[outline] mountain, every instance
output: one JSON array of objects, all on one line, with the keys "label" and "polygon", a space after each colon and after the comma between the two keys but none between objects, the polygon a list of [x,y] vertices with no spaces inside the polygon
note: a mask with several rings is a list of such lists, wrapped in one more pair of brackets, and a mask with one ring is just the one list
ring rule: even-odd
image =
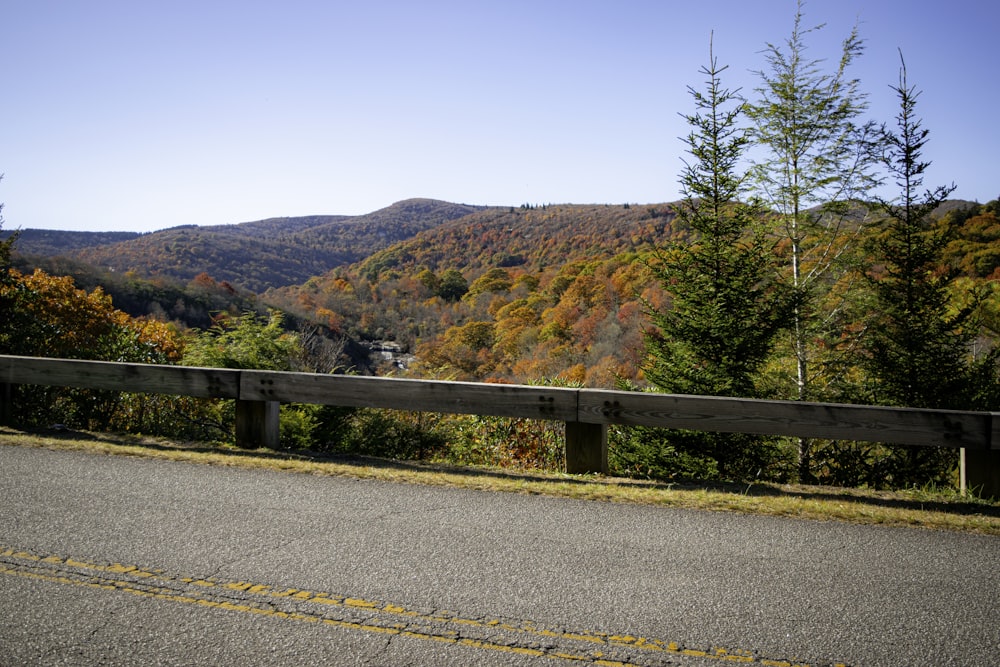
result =
[{"label": "mountain", "polygon": [[456,267],[471,280],[493,267],[516,269],[520,273],[531,273],[589,258],[605,258],[665,241],[685,231],[674,227],[675,214],[672,204],[636,205],[560,205],[484,210],[425,231],[369,256],[356,269],[371,282],[387,271],[408,272],[418,268],[436,272]]},{"label": "mountain", "polygon": [[[658,303],[662,300],[641,257],[671,239],[684,239],[689,232],[676,219],[673,205],[564,205],[487,209],[435,227],[377,252],[360,262],[332,270],[301,285],[273,289],[261,296],[267,303],[360,341],[369,341],[390,363],[383,371],[456,378],[524,382],[546,376],[596,386],[613,386],[617,378],[633,379],[637,376],[644,303]],[[387,354],[384,350],[396,350],[403,355]]]},{"label": "mountain", "polygon": [[87,232],[65,231],[29,228],[18,232],[5,230],[0,230],[0,240],[4,240],[14,233],[19,233],[15,248],[23,254],[29,255],[52,256],[63,255],[84,249],[119,243],[139,238],[141,234],[134,232]]},{"label": "mountain", "polygon": [[111,271],[187,282],[201,274],[207,274],[217,281],[229,283],[256,293],[275,287],[302,283],[335,267],[359,261],[373,252],[446,222],[486,208],[426,199],[409,199],[369,214],[356,216],[328,215],[269,219],[233,225],[205,226],[187,225],[145,234],[101,235],[73,232],[48,232],[42,235],[42,230],[24,230],[15,249],[23,255],[61,255]]}]

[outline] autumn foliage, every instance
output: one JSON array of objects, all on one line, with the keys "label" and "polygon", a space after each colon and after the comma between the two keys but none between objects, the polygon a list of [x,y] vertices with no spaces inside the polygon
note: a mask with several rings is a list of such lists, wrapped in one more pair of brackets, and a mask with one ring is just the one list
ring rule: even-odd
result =
[{"label": "autumn foliage", "polygon": [[[52,276],[40,270],[27,275],[10,268],[0,268],[3,274],[0,284],[0,302],[3,306],[4,317],[0,324],[0,353],[6,354],[164,364],[177,362],[181,358],[182,344],[177,331],[170,324],[152,319],[136,319],[114,308],[109,296],[99,288],[89,292],[77,288],[71,278]],[[169,419],[166,401],[115,392],[42,387],[19,387],[14,396],[15,408],[22,424],[45,425],[54,419],[80,427],[103,430],[114,428],[154,431]]]},{"label": "autumn foliage", "polygon": [[392,340],[417,358],[406,372],[429,377],[527,382],[543,378],[557,378],[593,386],[612,387],[622,378],[639,379],[644,304],[664,301],[641,257],[664,239],[685,237],[688,231],[675,225],[670,205],[626,206],[588,206],[554,205],[531,208],[488,209],[424,232],[352,266],[337,268],[300,286],[269,291],[269,302],[302,317],[314,317],[359,340]]},{"label": "autumn foliage", "polygon": [[164,322],[153,319],[133,318],[114,307],[110,298],[100,287],[89,293],[76,287],[71,277],[52,276],[40,270],[27,275],[11,269],[6,280],[0,283],[0,298],[8,307],[4,324],[0,326],[0,348],[5,354],[150,363],[173,363],[181,358],[181,344],[176,330]]}]

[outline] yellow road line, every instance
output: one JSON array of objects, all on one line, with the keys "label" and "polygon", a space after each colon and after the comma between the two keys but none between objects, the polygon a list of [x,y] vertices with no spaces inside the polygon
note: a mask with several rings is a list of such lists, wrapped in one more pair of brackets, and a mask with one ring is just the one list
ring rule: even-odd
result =
[{"label": "yellow road line", "polygon": [[[53,554],[44,555],[0,546],[0,574],[25,577],[56,583],[114,591],[174,602],[376,633],[390,634],[491,650],[617,667],[641,667],[658,656],[682,656],[771,667],[810,667],[808,663],[758,656],[754,652],[715,647],[710,650],[699,650],[661,639],[578,630],[557,630],[541,627],[531,621],[465,618],[445,611],[426,613],[395,604],[296,588],[276,588],[267,584],[174,575],[161,570],[117,563],[105,564],[82,561]],[[372,615],[368,621],[328,618],[323,608]],[[516,638],[510,645],[497,643],[486,638],[496,630]],[[284,603],[294,605],[322,605],[314,610],[286,611],[273,605]],[[228,600],[225,595],[242,595],[253,598],[245,601]],[[485,637],[464,636],[471,630],[484,631]],[[625,651],[626,660],[614,659],[615,652]],[[611,655],[596,649],[586,649],[587,645],[604,647]],[[836,662],[833,667],[847,667]]]}]

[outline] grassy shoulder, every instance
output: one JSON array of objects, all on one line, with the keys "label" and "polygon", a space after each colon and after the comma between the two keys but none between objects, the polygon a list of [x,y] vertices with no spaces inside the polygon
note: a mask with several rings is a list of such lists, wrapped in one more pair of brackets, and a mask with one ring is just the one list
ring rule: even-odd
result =
[{"label": "grassy shoulder", "polygon": [[299,452],[253,451],[199,443],[184,443],[132,435],[100,434],[75,431],[25,431],[0,426],[0,445],[83,451],[97,454],[144,457],[202,464],[276,470],[293,473],[334,476],[501,492],[541,495],[596,501],[629,503],[699,510],[736,512],[750,514],[875,525],[902,526],[1000,535],[1000,503],[961,497],[953,491],[917,490],[887,492],[870,490],[761,483],[738,486],[711,484],[667,484],[592,475],[575,475],[459,467],[395,461],[363,457],[340,457]]}]

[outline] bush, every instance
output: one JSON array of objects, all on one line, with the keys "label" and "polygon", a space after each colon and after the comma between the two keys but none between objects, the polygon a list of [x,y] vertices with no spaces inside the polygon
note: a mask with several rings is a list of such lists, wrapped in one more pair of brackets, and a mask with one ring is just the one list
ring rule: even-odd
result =
[{"label": "bush", "polygon": [[714,479],[718,477],[718,468],[716,463],[708,457],[693,455],[674,446],[671,442],[668,432],[661,429],[642,427],[610,426],[609,431],[609,467],[612,474],[618,476],[661,480]]},{"label": "bush", "polygon": [[609,466],[613,475],[664,480],[702,480],[744,482],[755,480],[786,481],[794,469],[794,452],[778,439],[742,434],[705,433],[642,427],[611,426],[609,430]]},{"label": "bush", "polygon": [[325,452],[346,451],[351,438],[354,427],[354,418],[359,409],[348,407],[328,405],[317,406],[314,414],[316,420],[311,447],[318,451]]},{"label": "bush", "polygon": [[455,418],[454,436],[443,456],[447,462],[463,465],[479,465],[505,468],[561,471],[565,469],[564,442],[564,427],[561,422],[514,418],[470,415]]},{"label": "bush", "polygon": [[325,451],[338,452],[404,460],[425,460],[435,457],[445,448],[448,439],[447,430],[441,425],[440,420],[426,414],[384,409],[359,409],[338,416],[342,419],[338,424],[327,423],[324,428],[328,431],[334,425],[334,438],[317,445]]},{"label": "bush", "polygon": [[826,441],[817,446],[815,460],[817,464],[816,480],[819,484],[849,487],[866,487],[876,489],[902,489],[932,485],[940,487],[956,486],[959,454],[958,450],[947,448],[897,446],[862,442]]},{"label": "bush", "polygon": [[318,426],[318,406],[308,405],[281,405],[279,420],[279,447],[283,449],[304,449],[312,447],[314,443],[314,434]]}]

